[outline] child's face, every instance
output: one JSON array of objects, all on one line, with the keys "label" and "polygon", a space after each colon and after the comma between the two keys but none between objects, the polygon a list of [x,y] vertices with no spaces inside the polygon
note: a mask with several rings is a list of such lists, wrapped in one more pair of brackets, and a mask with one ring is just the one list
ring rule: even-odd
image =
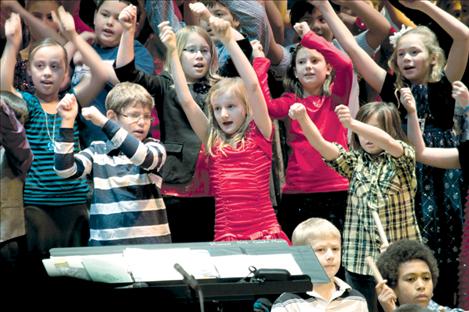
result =
[{"label": "child's face", "polygon": [[426,308],[433,295],[433,285],[431,272],[426,262],[416,259],[399,264],[398,277],[397,285],[394,290],[398,299],[400,304],[417,304]]},{"label": "child's face", "polygon": [[[361,136],[358,136],[360,144],[364,151],[372,155],[378,154],[382,152],[384,150],[383,149],[379,147],[372,142],[368,140]],[[377,114],[373,114],[367,119],[366,124],[374,126],[378,128],[382,129],[382,127],[379,122],[377,116]]]},{"label": "child's face", "polygon": [[40,98],[44,99],[58,94],[59,89],[65,78],[68,68],[65,63],[65,55],[62,47],[55,45],[50,46],[46,46],[38,48],[29,61],[28,73],[30,74],[36,90],[36,95]]},{"label": "child's face", "polygon": [[319,52],[317,50],[305,48],[301,48],[298,52],[295,61],[295,70],[294,68],[295,75],[300,82],[304,89],[311,95],[319,95],[321,92],[323,84],[327,77],[327,75],[331,73],[330,65],[327,64],[323,55]]},{"label": "child's face", "polygon": [[125,107],[121,113],[117,114],[117,122],[127,131],[139,140],[142,141],[147,137],[151,125],[152,119],[151,110],[148,106],[144,106],[140,103],[134,103]]},{"label": "child's face", "polygon": [[94,26],[96,37],[97,42],[100,46],[105,47],[116,47],[119,45],[121,36],[123,32],[123,28],[118,19],[120,12],[128,5],[124,2],[113,0],[106,0],[95,13],[94,18]]},{"label": "child's face", "polygon": [[[229,22],[231,26],[232,27],[236,29],[238,28],[240,24],[238,20],[236,19],[228,8],[219,3],[214,3],[212,7],[207,7],[211,14],[217,17]],[[202,27],[209,33],[211,37],[213,37],[212,33],[210,30],[207,22],[203,20],[201,20],[200,25]]]},{"label": "child's face", "polygon": [[[56,1],[49,1],[47,0],[43,1],[39,1],[37,0],[32,2],[28,7],[28,11],[34,16],[39,19],[48,26],[57,31],[60,30],[58,26],[52,19],[51,11],[57,11],[58,6]],[[32,41],[36,41],[41,37],[34,28],[30,28],[30,30]]]},{"label": "child's face", "polygon": [[419,35],[417,34],[407,34],[400,39],[397,48],[397,65],[402,75],[413,83],[417,84],[426,83],[430,68],[431,62],[430,56]]},{"label": "child's face", "polygon": [[196,33],[191,33],[188,37],[181,56],[181,62],[184,73],[188,82],[191,83],[195,82],[205,77],[209,69],[209,65],[211,60],[211,50],[209,45],[203,37]]},{"label": "child's face", "polygon": [[238,97],[234,95],[230,92],[225,92],[227,93],[221,94],[213,99],[212,102],[213,113],[217,123],[223,132],[230,136],[236,133],[240,128],[243,124],[246,118],[246,110],[244,102]]},{"label": "child's face", "polygon": [[301,22],[307,22],[311,30],[315,32],[318,35],[323,37],[328,41],[332,41],[333,37],[333,34],[322,14],[317,8],[315,8],[312,13],[307,13],[298,21]]},{"label": "child's face", "polygon": [[327,235],[320,239],[314,240],[311,242],[311,246],[313,249],[320,263],[326,272],[326,273],[331,280],[337,273],[340,268],[341,262],[341,239],[333,235]]}]

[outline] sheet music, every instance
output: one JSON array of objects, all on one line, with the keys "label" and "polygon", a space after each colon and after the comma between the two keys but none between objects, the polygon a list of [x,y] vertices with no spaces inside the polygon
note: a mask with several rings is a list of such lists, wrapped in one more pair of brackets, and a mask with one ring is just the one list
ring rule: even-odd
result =
[{"label": "sheet music", "polygon": [[151,249],[127,248],[122,252],[134,279],[136,282],[153,281],[183,280],[182,275],[174,269],[174,264],[178,262],[186,271],[197,279],[215,278],[220,276],[211,261],[210,253],[206,250],[200,250],[187,248],[173,249]]},{"label": "sheet music", "polygon": [[250,274],[249,268],[252,266],[258,269],[262,268],[275,269],[285,269],[290,272],[291,275],[300,275],[304,274],[291,254],[280,254],[258,255],[233,255],[212,257],[212,262],[217,269],[221,278],[244,278]]}]

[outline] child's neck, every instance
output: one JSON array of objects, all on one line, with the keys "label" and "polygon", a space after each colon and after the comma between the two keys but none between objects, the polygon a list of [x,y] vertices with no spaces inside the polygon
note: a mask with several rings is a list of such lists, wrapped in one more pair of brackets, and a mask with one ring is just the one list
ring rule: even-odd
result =
[{"label": "child's neck", "polygon": [[332,298],[332,296],[336,290],[336,286],[333,278],[329,283],[325,284],[314,284],[313,286],[313,290],[319,294],[320,294],[322,298],[328,301]]},{"label": "child's neck", "polygon": [[313,96],[318,96],[322,95],[322,86],[318,86],[320,87],[312,88],[304,88],[303,91],[304,97]]},{"label": "child's neck", "polygon": [[41,105],[41,106],[46,113],[51,114],[55,114],[58,112],[57,111],[56,107],[58,103],[58,99],[57,96],[53,97],[45,97],[47,98],[42,97],[42,98],[36,95],[37,99],[38,98]]}]

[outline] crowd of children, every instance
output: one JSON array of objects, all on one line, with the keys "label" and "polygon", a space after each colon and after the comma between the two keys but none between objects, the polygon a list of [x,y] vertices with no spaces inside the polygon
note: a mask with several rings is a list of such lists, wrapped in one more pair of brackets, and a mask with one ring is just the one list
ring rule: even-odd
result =
[{"label": "crowd of children", "polygon": [[[65,0],[2,0],[0,18],[2,40],[0,86],[0,275],[15,279],[27,266],[35,267],[55,247],[277,239],[296,245],[310,245],[331,281],[300,295],[284,293],[274,303],[271,311],[390,311],[438,311],[447,306],[469,309],[469,224],[468,191],[469,85],[467,65],[469,54],[469,2],[461,0],[283,0],[273,1],[185,0],[94,0],[94,16],[78,1],[72,5]],[[386,281],[377,284],[365,258],[374,258]],[[275,184],[282,188],[275,200]]]}]

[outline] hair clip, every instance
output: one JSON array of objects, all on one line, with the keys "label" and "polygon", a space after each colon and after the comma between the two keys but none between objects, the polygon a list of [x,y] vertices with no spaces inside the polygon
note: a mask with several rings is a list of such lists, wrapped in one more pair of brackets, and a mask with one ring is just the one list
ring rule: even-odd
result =
[{"label": "hair clip", "polygon": [[400,30],[389,36],[389,41],[393,48],[396,48],[397,41],[406,33],[412,29],[414,28],[410,27],[407,27],[404,25],[402,25]]}]

